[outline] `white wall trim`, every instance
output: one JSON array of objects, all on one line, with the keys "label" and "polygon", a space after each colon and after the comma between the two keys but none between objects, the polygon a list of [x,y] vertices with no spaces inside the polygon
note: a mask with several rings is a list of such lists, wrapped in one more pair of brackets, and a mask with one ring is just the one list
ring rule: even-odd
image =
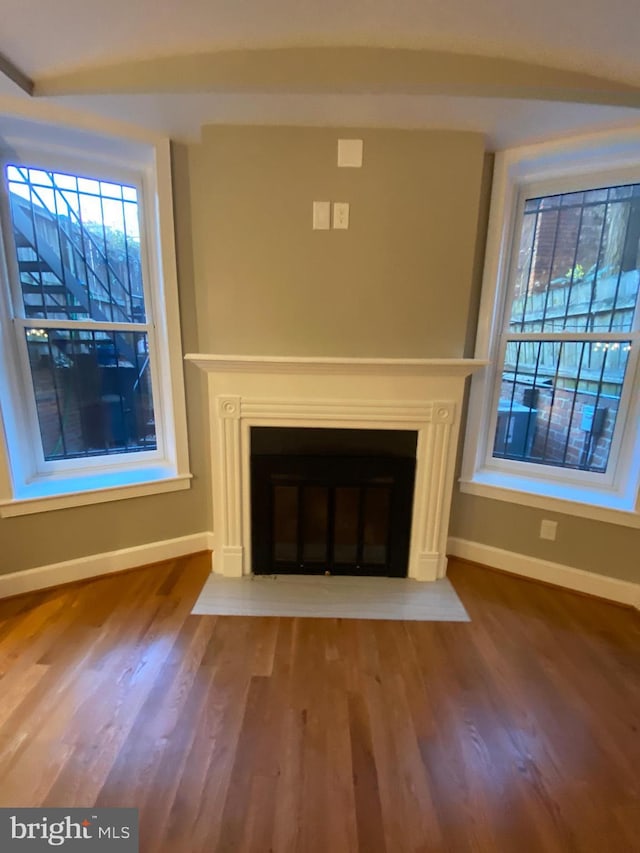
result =
[{"label": "white wall trim", "polygon": [[213,550],[214,534],[206,531],[200,533],[92,555],[67,561],[46,565],[26,570],[0,575],[0,598],[3,598],[81,580],[93,578],[207,550]]},{"label": "white wall trim", "polygon": [[448,554],[482,564],[514,574],[584,593],[640,609],[640,584],[633,583],[530,556],[451,536],[448,540]]},{"label": "white wall trim", "polygon": [[[7,597],[81,580],[93,578],[203,551],[215,552],[215,535],[211,530],[195,534],[102,553],[7,574],[0,576],[0,598]],[[448,537],[448,555],[465,559],[521,576],[599,597],[640,609],[640,584],[633,583],[495,547],[454,537]]]}]

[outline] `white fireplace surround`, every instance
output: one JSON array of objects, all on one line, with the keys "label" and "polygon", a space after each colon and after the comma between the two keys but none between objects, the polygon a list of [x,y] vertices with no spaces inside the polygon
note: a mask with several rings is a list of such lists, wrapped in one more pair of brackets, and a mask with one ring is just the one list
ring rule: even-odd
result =
[{"label": "white fireplace surround", "polygon": [[446,575],[446,547],[460,413],[465,377],[487,363],[476,359],[370,359],[233,356],[189,353],[185,358],[207,372],[212,479],[213,487],[214,571],[232,578],[251,573],[250,431],[252,427],[296,427],[412,430],[417,432],[416,470],[409,557],[408,577],[425,582]]}]

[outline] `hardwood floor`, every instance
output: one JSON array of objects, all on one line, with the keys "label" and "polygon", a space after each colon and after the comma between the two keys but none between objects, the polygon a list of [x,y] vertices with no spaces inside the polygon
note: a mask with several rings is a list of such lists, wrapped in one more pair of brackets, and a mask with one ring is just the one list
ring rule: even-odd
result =
[{"label": "hardwood floor", "polygon": [[469,612],[471,623],[414,623],[341,620],[189,616],[190,610],[209,569],[208,555],[197,555],[133,572],[0,602],[0,805],[134,805],[140,809],[141,851],[227,851],[319,853],[400,851],[520,853],[584,851],[625,853],[637,849],[640,836],[639,619],[625,609],[452,560],[449,575]]}]

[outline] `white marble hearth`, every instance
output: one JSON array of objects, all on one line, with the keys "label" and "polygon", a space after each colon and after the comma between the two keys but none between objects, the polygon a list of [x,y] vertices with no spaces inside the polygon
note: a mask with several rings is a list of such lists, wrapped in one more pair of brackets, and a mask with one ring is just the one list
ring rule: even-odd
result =
[{"label": "white marble hearth", "polygon": [[381,577],[331,577],[304,575],[257,576],[238,578],[227,578],[212,574],[207,580],[192,610],[194,615],[268,616],[355,619],[374,619],[412,621],[471,621],[451,582],[446,577],[431,584],[422,584],[411,580]]},{"label": "white marble hearth", "polygon": [[264,357],[188,354],[185,358],[207,372],[213,491],[213,523],[215,539],[214,571],[232,578],[251,573],[250,462],[250,431],[253,426],[415,430],[418,434],[408,576],[416,580],[434,580],[446,574],[446,545],[460,413],[465,377],[487,362],[470,359],[359,359]]}]

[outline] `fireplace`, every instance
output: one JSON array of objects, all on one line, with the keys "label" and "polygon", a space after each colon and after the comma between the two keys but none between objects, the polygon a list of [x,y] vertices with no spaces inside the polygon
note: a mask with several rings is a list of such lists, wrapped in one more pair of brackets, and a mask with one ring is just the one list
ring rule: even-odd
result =
[{"label": "fireplace", "polygon": [[253,427],[251,431],[251,511],[252,569],[255,574],[288,573],[382,576],[402,577],[407,575],[417,440],[416,431],[404,431]]},{"label": "fireplace", "polygon": [[460,412],[466,376],[487,362],[470,359],[389,359],[264,357],[195,354],[184,357],[207,372],[208,384],[214,542],[213,570],[231,577],[251,573],[256,565],[253,557],[251,450],[253,429],[259,427],[352,431],[385,431],[414,433],[415,441],[414,483],[411,498],[407,577],[419,580],[433,580],[446,574],[446,546]]}]

